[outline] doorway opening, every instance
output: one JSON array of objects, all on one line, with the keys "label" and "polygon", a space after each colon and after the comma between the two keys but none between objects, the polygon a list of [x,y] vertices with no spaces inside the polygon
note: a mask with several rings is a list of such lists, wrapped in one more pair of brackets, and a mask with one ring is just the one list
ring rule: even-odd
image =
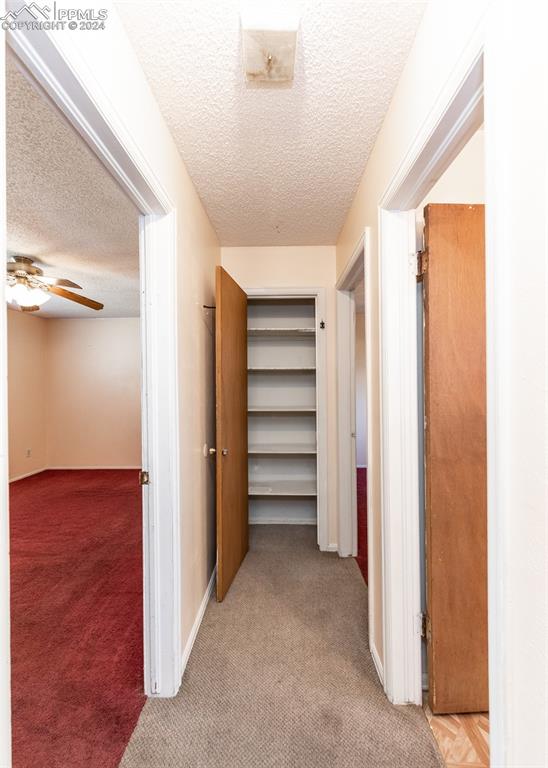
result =
[{"label": "doorway opening", "polygon": [[325,320],[324,293],[322,289],[242,289],[222,267],[218,267],[216,299],[217,439],[215,454],[217,465],[217,598],[224,598],[248,550],[249,525],[307,525],[316,527],[316,540],[320,550],[327,549],[326,409]]},{"label": "doorway opening", "polygon": [[366,329],[365,308],[365,281],[363,278],[353,291],[355,315],[355,333],[354,354],[355,366],[354,377],[355,381],[354,388],[355,404],[354,408],[356,471],[356,505],[357,527],[357,546],[356,559],[366,583],[368,583],[368,542],[367,517],[367,382],[365,333]]},{"label": "doorway opening", "polygon": [[[49,37],[46,33],[19,30],[7,32],[7,42],[23,72],[53,106],[58,109],[91,149],[139,211],[139,305],[141,332],[141,387],[142,397],[141,424],[142,441],[140,466],[147,470],[149,483],[142,486],[142,526],[144,693],[150,696],[174,696],[179,688],[186,655],[181,658],[180,531],[181,466],[179,460],[177,304],[177,228],[174,204],[162,181],[136,148],[133,138],[124,130],[115,105],[105,97],[102,87],[86,68],[84,62],[65,49],[66,37]],[[4,491],[0,496],[4,519],[8,519],[8,474],[7,469],[1,474]],[[3,315],[0,346],[7,358],[7,324]],[[2,390],[5,413],[2,424],[7,424],[7,391]],[[2,429],[2,442],[7,457],[7,429]],[[10,756],[10,743],[3,743],[2,756]],[[8,534],[6,525],[5,551],[7,563]],[[9,667],[6,663],[7,675],[2,680],[9,684]]]},{"label": "doorway opening", "polygon": [[427,714],[446,761],[459,766],[464,748],[477,765],[489,766],[487,599],[487,481],[485,335],[485,245],[483,128],[479,128],[417,208],[417,247],[421,253],[417,303],[419,423],[425,427],[419,430],[420,496],[421,545],[424,555],[421,564],[421,594],[425,627],[423,642],[423,678]]},{"label": "doorway opening", "polygon": [[248,330],[248,388],[249,524],[301,524],[317,526],[317,441],[316,426],[317,408],[316,385],[316,309],[314,299],[304,298],[248,298],[247,310]]},{"label": "doorway opening", "polygon": [[[147,482],[142,487],[143,524],[143,561],[144,691],[147,696],[174,696],[179,689],[182,673],[192,642],[191,636],[181,656],[182,643],[180,574],[181,566],[181,481],[179,403],[179,346],[177,316],[178,265],[181,242],[172,190],[166,190],[163,170],[148,159],[122,119],[115,101],[106,97],[104,86],[91,72],[65,36],[54,37],[44,32],[18,29],[7,33],[6,42],[20,64],[55,107],[59,110],[105,167],[139,211],[139,300],[141,329],[142,453],[141,466],[146,472]],[[0,496],[0,505],[7,496],[7,471],[3,477],[5,493]],[[0,347],[5,352],[7,341],[3,324]],[[4,432],[1,440],[8,442]]]},{"label": "doorway opening", "polygon": [[419,432],[417,380],[417,256],[415,209],[483,122],[483,52],[481,48],[462,61],[458,76],[448,84],[435,114],[430,115],[416,139],[412,152],[394,174],[379,201],[379,219],[380,354],[379,362],[381,367],[379,401],[381,408],[380,420],[382,525],[382,603],[384,686],[392,703],[422,703],[421,620],[421,574],[419,495]]},{"label": "doorway opening", "polygon": [[337,284],[337,372],[338,464],[339,556],[356,558],[368,587],[368,625],[369,647],[379,679],[383,681],[382,649],[382,560],[378,555],[381,527],[380,508],[371,479],[375,477],[375,464],[378,460],[373,451],[373,435],[372,398],[374,353],[371,333],[373,316],[370,229],[366,228]]},{"label": "doorway opening", "polygon": [[7,227],[7,269],[8,433],[10,504],[12,762],[15,768],[32,764],[100,767],[119,760],[144,703],[142,515],[141,469],[141,354],[139,248],[139,212],[88,147],[11,54],[6,61]]},{"label": "doorway opening", "polygon": [[[417,251],[415,210],[483,122],[483,53],[480,47],[463,60],[457,77],[448,84],[436,112],[429,116],[404,161],[395,171],[373,209],[367,209],[371,221],[378,215],[378,231],[373,244],[378,250],[378,275],[375,262],[373,278],[378,289],[374,297],[373,317],[376,334],[371,345],[367,339],[367,369],[373,363],[377,376],[368,391],[375,406],[373,417],[368,413],[369,430],[373,422],[374,438],[369,444],[368,495],[370,649],[387,696],[393,704],[423,703],[421,649],[422,645],[420,519],[419,409],[417,371]],[[338,347],[339,509],[339,535],[344,554],[352,554],[352,509],[351,490],[352,445],[348,437],[352,430],[348,377],[352,329],[350,300],[345,291],[354,285],[351,276],[365,253],[366,293],[371,282],[367,277],[368,232],[358,244],[337,284]],[[366,312],[372,312],[371,307],[366,296]]]}]

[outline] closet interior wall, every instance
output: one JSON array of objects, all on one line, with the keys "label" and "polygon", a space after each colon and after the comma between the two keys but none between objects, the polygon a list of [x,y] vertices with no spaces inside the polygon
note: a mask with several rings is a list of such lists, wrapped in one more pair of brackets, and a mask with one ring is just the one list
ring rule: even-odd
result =
[{"label": "closet interior wall", "polygon": [[317,400],[316,377],[316,304],[313,298],[248,298],[248,376],[249,523],[317,524]]}]

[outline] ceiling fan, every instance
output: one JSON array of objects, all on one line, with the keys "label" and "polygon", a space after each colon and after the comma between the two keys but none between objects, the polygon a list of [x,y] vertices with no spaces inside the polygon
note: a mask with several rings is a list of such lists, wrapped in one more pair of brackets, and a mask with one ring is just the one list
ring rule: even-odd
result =
[{"label": "ceiling fan", "polygon": [[103,304],[66,289],[68,288],[81,289],[79,285],[67,279],[44,276],[42,271],[30,257],[15,255],[7,263],[7,283],[6,294],[8,302],[17,304],[20,311],[31,312],[39,310],[42,305],[50,299],[52,294],[77,303],[95,310],[103,310]]}]

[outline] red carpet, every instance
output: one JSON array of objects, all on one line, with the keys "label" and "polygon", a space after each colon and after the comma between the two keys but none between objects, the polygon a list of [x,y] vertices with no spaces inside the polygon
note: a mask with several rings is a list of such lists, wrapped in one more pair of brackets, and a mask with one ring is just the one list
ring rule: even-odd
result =
[{"label": "red carpet", "polygon": [[366,583],[368,579],[367,540],[367,468],[357,468],[357,503],[358,525],[358,554],[356,559]]},{"label": "red carpet", "polygon": [[13,746],[13,768],[116,768],[143,706],[142,594],[141,491],[135,470],[77,471],[49,471],[11,484],[11,590]]}]

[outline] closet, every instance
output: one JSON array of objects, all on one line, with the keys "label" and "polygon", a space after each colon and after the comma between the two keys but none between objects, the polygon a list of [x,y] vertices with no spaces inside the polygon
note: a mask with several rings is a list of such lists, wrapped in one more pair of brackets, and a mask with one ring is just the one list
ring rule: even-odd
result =
[{"label": "closet", "polygon": [[316,321],[315,300],[311,298],[248,298],[247,308],[248,360],[248,451],[249,523],[317,523],[317,418],[316,361]]},{"label": "closet", "polygon": [[205,452],[216,457],[217,560],[217,599],[223,600],[249,548],[249,524],[308,524],[317,526],[317,539],[320,549],[328,549],[327,530],[327,459],[325,406],[326,386],[325,296],[322,288],[304,290],[291,289],[279,294],[262,289],[244,291],[225,269],[218,266],[216,276],[216,447]]}]

